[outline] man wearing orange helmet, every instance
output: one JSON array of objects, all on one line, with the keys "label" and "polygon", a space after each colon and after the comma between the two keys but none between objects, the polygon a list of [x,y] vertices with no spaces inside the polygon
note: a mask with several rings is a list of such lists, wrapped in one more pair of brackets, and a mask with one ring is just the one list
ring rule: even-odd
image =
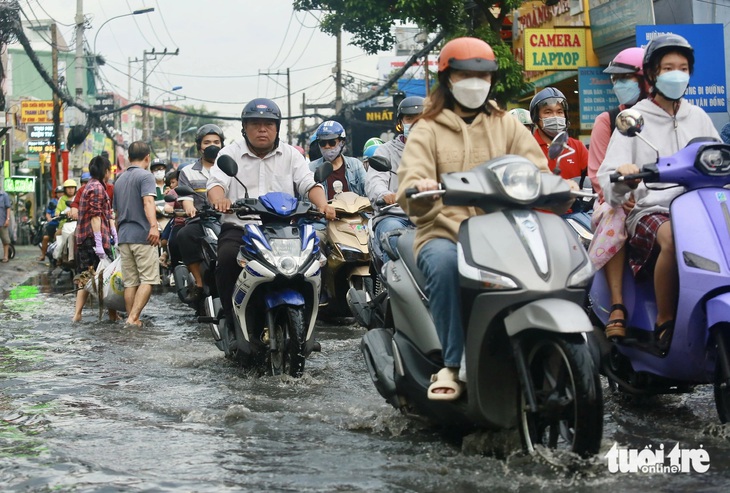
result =
[{"label": "man wearing orange helmet", "polygon": [[459,279],[456,248],[457,232],[462,221],[479,212],[471,208],[444,205],[441,201],[407,199],[404,191],[415,187],[421,192],[438,189],[438,181],[441,174],[469,170],[487,160],[507,154],[523,155],[545,172],[549,172],[546,159],[537,143],[528,130],[517,120],[488,99],[498,66],[492,48],[485,42],[476,38],[465,37],[451,40],[443,47],[438,60],[438,84],[409,135],[398,171],[399,188],[396,199],[417,226],[414,246],[418,267],[425,276],[430,309],[441,344],[444,368],[432,377],[433,382],[428,388],[428,398],[436,400],[456,400],[462,392],[465,372],[459,372],[464,346],[464,331],[460,309]]}]

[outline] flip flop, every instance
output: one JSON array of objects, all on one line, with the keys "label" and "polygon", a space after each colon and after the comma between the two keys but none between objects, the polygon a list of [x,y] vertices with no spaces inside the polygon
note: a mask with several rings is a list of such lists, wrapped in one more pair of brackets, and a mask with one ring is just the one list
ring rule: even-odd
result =
[{"label": "flip flop", "polygon": [[[458,370],[454,368],[449,368],[447,367],[440,370],[438,373],[431,376],[431,384],[428,389],[427,396],[431,400],[453,401],[459,398],[463,390],[462,384],[458,380]],[[454,392],[446,393],[437,393],[433,391],[437,389],[450,389]]]},{"label": "flip flop", "polygon": [[626,320],[628,317],[628,311],[623,304],[618,303],[612,305],[610,308],[610,312],[617,310],[621,310],[625,318],[611,319],[606,323],[605,333],[606,337],[610,340],[622,339],[626,334]]},{"label": "flip flop", "polygon": [[9,261],[9,259],[5,258],[4,258],[0,261],[3,263],[8,263]]}]

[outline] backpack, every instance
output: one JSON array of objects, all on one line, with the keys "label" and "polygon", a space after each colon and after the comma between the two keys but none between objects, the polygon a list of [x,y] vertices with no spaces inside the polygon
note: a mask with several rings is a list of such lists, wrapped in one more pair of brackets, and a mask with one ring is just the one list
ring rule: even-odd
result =
[{"label": "backpack", "polygon": [[612,135],[614,131],[616,126],[615,125],[615,121],[618,114],[620,113],[621,109],[620,107],[616,107],[608,111],[610,122],[611,133]]}]

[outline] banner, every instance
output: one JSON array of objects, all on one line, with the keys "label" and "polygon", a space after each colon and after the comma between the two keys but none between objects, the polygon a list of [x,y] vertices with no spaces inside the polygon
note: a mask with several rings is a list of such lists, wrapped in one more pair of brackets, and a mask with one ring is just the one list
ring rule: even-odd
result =
[{"label": "banner", "polygon": [[[21,120],[23,124],[36,123],[53,123],[53,100],[39,100],[35,101],[25,100],[21,102]],[[61,108],[60,121],[63,122],[63,111]]]}]

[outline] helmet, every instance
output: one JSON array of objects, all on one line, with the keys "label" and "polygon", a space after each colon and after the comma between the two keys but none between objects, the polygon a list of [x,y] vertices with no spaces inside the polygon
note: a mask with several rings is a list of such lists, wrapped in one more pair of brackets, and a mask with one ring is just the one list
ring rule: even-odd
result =
[{"label": "helmet", "polygon": [[633,74],[644,75],[643,68],[644,49],[637,47],[632,47],[623,50],[616,55],[603,72],[610,74]]},{"label": "helmet", "polygon": [[369,139],[365,142],[363,149],[363,155],[367,154],[366,153],[366,150],[370,148],[371,147],[376,147],[383,144],[384,143],[380,138],[374,137]]},{"label": "helmet", "polygon": [[80,179],[82,183],[88,182],[91,178],[91,174],[88,172],[83,172]]},{"label": "helmet", "polygon": [[541,107],[547,104],[553,104],[560,103],[563,107],[565,113],[567,114],[568,110],[568,106],[567,101],[563,93],[558,89],[551,87],[546,87],[535,95],[531,101],[529,107],[530,116],[533,122],[537,122],[539,119],[539,111]]},{"label": "helmet", "polygon": [[248,102],[243,109],[241,116],[242,124],[248,119],[271,119],[280,122],[281,120],[281,111],[274,101],[264,98],[257,98]]},{"label": "helmet", "polygon": [[64,187],[60,185],[56,187],[55,190],[56,193],[63,193],[64,191]]},{"label": "helmet", "polygon": [[508,112],[513,116],[518,119],[518,121],[524,125],[533,125],[533,122],[530,116],[530,112],[523,108],[514,108]]},{"label": "helmet", "polygon": [[372,157],[379,146],[379,144],[375,144],[373,145],[368,146],[370,147],[366,147],[363,153],[363,157],[367,159],[368,158]]},{"label": "helmet", "polygon": [[486,72],[492,72],[496,71],[498,67],[493,50],[486,42],[480,39],[471,37],[460,37],[447,42],[441,50],[438,60],[438,72],[442,72],[449,68],[453,69]]},{"label": "helmet", "polygon": [[329,120],[322,123],[318,128],[315,134],[317,140],[329,140],[337,138],[346,139],[346,133],[344,127],[338,122],[333,120]]},{"label": "helmet", "polygon": [[417,115],[423,112],[423,108],[424,102],[424,98],[419,96],[411,96],[403,99],[398,106],[397,111],[396,120],[400,120],[403,115]]},{"label": "helmet", "polygon": [[653,79],[652,73],[657,66],[664,55],[669,52],[678,52],[684,55],[687,59],[689,63],[689,71],[692,75],[694,66],[694,51],[692,47],[686,39],[678,34],[662,34],[651,40],[644,50],[643,65],[643,70],[649,79]]},{"label": "helmet", "polygon": [[76,181],[72,179],[66,179],[63,184],[63,188],[72,187],[77,188],[78,186]]},{"label": "helmet", "polygon": [[164,160],[157,158],[155,158],[152,162],[150,166],[150,170],[155,170],[153,169],[162,167],[161,168],[165,169],[167,168],[167,164]]},{"label": "helmet", "polygon": [[200,149],[202,140],[206,135],[213,134],[217,135],[220,139],[222,144],[224,140],[224,136],[223,132],[220,127],[214,124],[205,124],[198,128],[196,133],[195,142],[198,149]]}]

